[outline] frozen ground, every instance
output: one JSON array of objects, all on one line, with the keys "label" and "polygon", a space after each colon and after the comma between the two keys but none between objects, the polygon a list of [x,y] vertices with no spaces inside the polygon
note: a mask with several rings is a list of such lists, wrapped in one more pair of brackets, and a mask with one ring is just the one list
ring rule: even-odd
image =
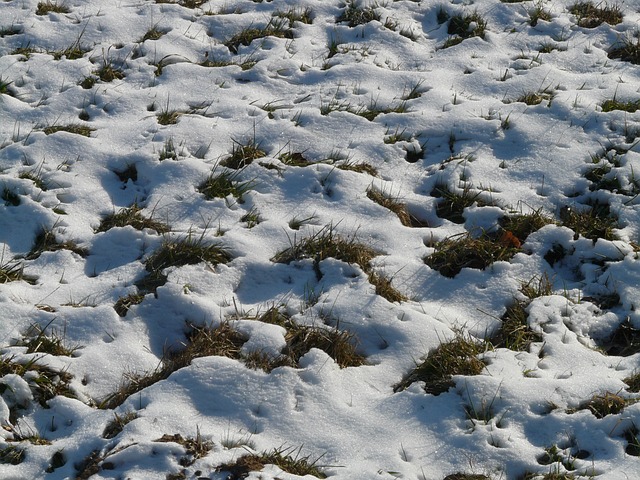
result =
[{"label": "frozen ground", "polygon": [[633,479],[640,475],[638,354],[640,350],[639,171],[640,46],[637,2],[575,6],[572,0],[508,3],[497,0],[348,3],[332,0],[90,1],[1,0],[0,5],[0,343],[0,476],[4,479],[61,478],[231,478],[292,479],[307,474],[341,479],[546,478]]}]

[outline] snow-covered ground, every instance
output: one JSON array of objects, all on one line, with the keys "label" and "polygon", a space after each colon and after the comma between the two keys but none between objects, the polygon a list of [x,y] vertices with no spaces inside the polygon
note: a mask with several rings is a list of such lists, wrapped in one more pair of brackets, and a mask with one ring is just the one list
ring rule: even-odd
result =
[{"label": "snow-covered ground", "polygon": [[[309,474],[341,479],[546,478],[640,478],[639,316],[640,154],[640,68],[639,5],[634,1],[597,5],[601,13],[567,0],[508,3],[497,0],[345,2],[337,0],[181,0],[171,4],[144,0],[0,1],[0,378],[0,478],[44,478],[300,478],[293,467],[314,464]],[[444,251],[461,245],[458,261]]]}]

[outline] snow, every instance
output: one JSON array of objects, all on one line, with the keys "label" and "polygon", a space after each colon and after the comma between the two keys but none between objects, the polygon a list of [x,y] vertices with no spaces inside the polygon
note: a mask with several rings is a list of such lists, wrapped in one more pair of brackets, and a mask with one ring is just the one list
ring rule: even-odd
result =
[{"label": "snow", "polygon": [[[380,18],[354,27],[336,21],[346,6],[339,0],[210,0],[195,8],[151,1],[64,1],[70,12],[36,15],[37,0],[6,0],[0,3],[0,33],[0,52],[0,268],[21,267],[26,279],[0,283],[0,424],[0,478],[75,478],[94,450],[102,458],[91,478],[228,478],[219,468],[243,455],[284,449],[316,461],[330,479],[440,479],[457,472],[512,479],[558,472],[609,479],[636,478],[640,469],[629,435],[640,422],[639,396],[624,381],[638,371],[638,353],[605,354],[621,324],[630,336],[640,328],[637,299],[640,293],[638,188],[640,112],[601,111],[604,100],[638,102],[639,68],[629,62],[607,58],[610,47],[637,34],[640,13],[635,2],[622,3],[622,23],[583,29],[569,11],[573,1],[503,3],[498,0],[355,2],[373,8]],[[259,320],[273,306],[298,325],[350,332],[366,365],[341,368],[327,352],[313,347],[293,366],[250,370],[241,359],[203,356],[130,396],[114,409],[97,408],[129,378],[151,372],[188,343],[189,325],[215,327],[227,321],[244,339],[240,356],[258,352],[274,357],[287,349],[287,327]],[[528,326],[541,337],[523,351],[489,347],[479,356],[487,366],[479,376],[454,376],[455,386],[439,395],[426,394],[420,381],[399,392],[393,388],[436,347],[458,335],[489,341],[514,301],[525,302]],[[475,238],[497,234],[502,217],[539,212],[556,221],[529,234],[516,254],[481,269],[465,268],[451,279],[424,263],[443,240],[468,232]],[[222,245],[232,259],[227,263],[197,262],[165,268],[166,283],[148,291],[139,282],[149,274],[147,260],[166,242],[186,239]],[[331,258],[273,262],[275,255],[309,237],[327,231],[373,248],[376,257],[366,266]],[[618,216],[613,239],[588,239],[561,223],[563,206],[580,213],[596,201]],[[313,23],[294,22],[292,39],[269,36],[231,50],[224,43],[243,29],[267,27],[274,12],[310,8]],[[447,22],[437,23],[440,9],[452,15],[477,12],[487,21],[487,33],[445,49]],[[127,226],[96,232],[103,218],[137,203],[145,217],[168,224],[169,234]],[[251,186],[243,196],[206,199],[198,187],[211,173],[232,172]],[[437,215],[436,187],[477,195],[458,224]],[[41,370],[13,371],[9,366],[33,365],[69,377],[70,393],[39,401],[35,385]],[[628,402],[622,411],[599,418],[583,406],[594,396],[616,394]],[[403,226],[398,216],[366,196],[370,188],[402,203],[422,225]],[[212,449],[185,466],[185,446],[159,438],[178,434],[212,442]],[[27,349],[33,326],[75,351],[69,355]],[[266,153],[237,172],[220,164],[236,149],[253,144]],[[30,255],[41,230],[87,251],[86,256],[65,247]],[[394,303],[377,294],[368,277],[371,271],[386,278],[408,299]],[[122,69],[125,77],[84,88],[79,84],[105,64]],[[529,300],[519,291],[523,283],[545,278],[551,283],[551,294]],[[603,164],[611,168],[602,181],[618,179],[619,188],[595,188],[589,172]],[[128,411],[137,414],[114,438],[104,438],[105,426]],[[301,479],[269,464],[246,478]],[[64,131],[47,134],[44,128],[72,124],[92,127],[89,137]],[[539,5],[552,17],[531,27],[528,11]],[[113,307],[121,298],[143,294],[122,316]],[[78,60],[52,55],[73,45],[87,50]],[[309,166],[289,166],[282,154],[302,154]],[[13,465],[4,455],[11,446],[24,450],[24,458]],[[177,110],[177,123],[160,125],[157,114]],[[377,175],[340,168],[364,163],[376,168]],[[518,100],[529,92],[543,97],[537,106]],[[233,62],[228,66],[204,67],[204,60]],[[373,121],[356,114],[381,109]],[[63,452],[64,465],[52,465],[55,452]],[[152,27],[164,35],[141,41]],[[177,159],[159,159],[172,145]],[[551,462],[542,458],[555,446],[559,453]],[[407,152],[422,152],[418,161],[406,161]],[[548,255],[559,248],[565,253],[555,262]],[[27,57],[14,51],[26,47],[35,49]],[[247,214],[258,214],[258,224],[250,225]]]}]

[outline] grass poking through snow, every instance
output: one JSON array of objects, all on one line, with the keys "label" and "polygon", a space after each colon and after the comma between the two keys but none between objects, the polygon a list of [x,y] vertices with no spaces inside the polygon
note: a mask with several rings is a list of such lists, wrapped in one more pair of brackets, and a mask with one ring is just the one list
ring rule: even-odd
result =
[{"label": "grass poking through snow", "polygon": [[477,357],[486,351],[487,344],[458,333],[452,340],[442,343],[427,355],[428,356],[401,380],[393,389],[397,392],[405,389],[415,382],[425,382],[424,389],[426,393],[437,395],[445,392],[455,385],[453,375],[478,375],[484,370],[485,364]]}]

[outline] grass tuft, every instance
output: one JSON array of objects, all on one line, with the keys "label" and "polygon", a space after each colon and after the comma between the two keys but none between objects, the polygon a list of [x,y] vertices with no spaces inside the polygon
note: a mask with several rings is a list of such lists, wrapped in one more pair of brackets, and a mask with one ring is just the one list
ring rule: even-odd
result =
[{"label": "grass tuft", "polygon": [[484,269],[497,261],[509,261],[520,249],[510,242],[502,242],[502,236],[495,236],[484,234],[477,238],[473,238],[469,233],[463,233],[449,237],[435,244],[435,252],[424,259],[425,264],[449,278],[453,278],[464,268]]},{"label": "grass tuft", "polygon": [[38,2],[35,13],[38,15],[45,15],[49,13],[69,13],[71,12],[70,8],[61,2],[56,2],[49,0],[42,2]]},{"label": "grass tuft", "polygon": [[359,366],[366,364],[365,357],[357,353],[354,336],[351,332],[317,326],[301,325],[296,322],[287,314],[283,312],[278,307],[273,306],[260,316],[257,321],[281,326],[286,329],[285,338],[286,344],[280,357],[270,358],[260,352],[254,352],[249,356],[245,358],[245,362],[249,368],[261,368],[268,371],[280,366],[287,366],[298,368],[300,359],[312,348],[318,348],[328,354],[340,368]]},{"label": "grass tuft", "polygon": [[485,19],[477,12],[465,15],[458,14],[449,18],[447,32],[450,36],[445,43],[442,48],[447,48],[459,44],[465,39],[476,37],[484,39],[487,23]]},{"label": "grass tuft", "polygon": [[24,276],[23,271],[24,265],[21,263],[12,260],[4,263],[3,264],[0,258],[0,284],[3,284],[15,281],[24,280],[29,280]]},{"label": "grass tuft", "polygon": [[308,166],[312,163],[305,158],[303,152],[294,152],[288,151],[290,152],[285,152],[279,155],[278,158],[283,164],[290,166],[304,167]]},{"label": "grass tuft", "polygon": [[157,25],[154,25],[141,37],[138,43],[142,43],[148,40],[158,40],[168,32],[161,30]]},{"label": "grass tuft", "polygon": [[278,263],[289,263],[296,260],[313,259],[313,268],[319,281],[323,275],[320,269],[320,262],[327,258],[334,258],[352,264],[357,264],[367,276],[371,284],[375,286],[377,294],[392,302],[404,301],[408,298],[391,286],[391,279],[379,276],[371,267],[370,262],[377,254],[372,248],[357,242],[355,236],[348,238],[343,237],[335,233],[333,226],[329,225],[323,228],[311,236],[299,241],[294,240],[293,245],[274,256],[271,261]]},{"label": "grass tuft", "polygon": [[356,242],[355,236],[349,238],[345,238],[335,233],[333,225],[324,227],[309,238],[298,241],[294,240],[294,244],[289,248],[275,255],[271,260],[277,263],[289,263],[296,260],[300,260],[308,258],[312,258],[316,264],[322,260],[331,257],[349,263],[354,263],[360,266],[364,270],[368,269],[367,265],[376,255],[375,251],[369,247]]},{"label": "grass tuft", "polygon": [[442,199],[438,203],[436,209],[436,213],[440,218],[444,218],[454,223],[461,224],[466,221],[463,215],[464,209],[477,203],[478,206],[485,206],[489,204],[481,199],[481,192],[472,192],[470,187],[466,186],[462,189],[461,194],[452,190],[446,185],[437,185],[431,193],[431,196]]},{"label": "grass tuft", "polygon": [[169,442],[176,443],[184,447],[187,455],[179,459],[179,464],[183,467],[187,467],[191,465],[199,458],[204,457],[207,453],[213,449],[213,442],[203,439],[199,431],[198,432],[195,438],[184,438],[179,434],[169,435],[165,434],[160,438],[153,441],[158,442]]},{"label": "grass tuft", "polygon": [[626,378],[622,381],[628,385],[627,389],[629,392],[636,393],[640,392],[640,372],[637,372]]},{"label": "grass tuft", "polygon": [[614,415],[622,412],[625,406],[635,402],[632,400],[626,400],[616,393],[606,392],[601,395],[595,395],[589,400],[583,403],[576,408],[568,411],[568,413],[574,413],[581,410],[589,410],[597,418],[601,419],[608,415]]},{"label": "grass tuft", "polygon": [[500,220],[500,224],[505,232],[509,232],[515,236],[520,243],[524,243],[530,234],[538,230],[546,225],[553,224],[554,220],[543,213],[541,208],[528,213],[512,215],[504,217]]},{"label": "grass tuft", "polygon": [[15,374],[25,378],[34,397],[42,407],[47,407],[47,401],[58,395],[62,395],[71,398],[76,398],[69,386],[72,379],[72,375],[65,371],[55,371],[49,367],[37,364],[39,358],[35,357],[25,363],[17,363],[12,356],[0,357],[0,377],[9,374]]},{"label": "grass tuft", "polygon": [[306,24],[312,24],[313,19],[312,10],[308,7],[291,7],[286,10],[277,10],[274,14],[275,17],[287,19],[289,22],[289,28],[293,28],[295,22],[300,22]]},{"label": "grass tuft", "polygon": [[618,327],[610,337],[599,346],[604,349],[608,355],[612,355],[625,357],[640,353],[640,329],[635,328],[628,317]]},{"label": "grass tuft", "polygon": [[501,318],[502,323],[496,334],[490,339],[495,348],[503,347],[516,351],[528,351],[532,343],[542,341],[542,337],[539,333],[532,331],[528,324],[528,315],[525,309],[534,298],[553,294],[552,285],[547,275],[533,278],[527,282],[521,284],[520,292],[526,297],[526,300],[516,300],[512,305],[508,306],[505,313]]},{"label": "grass tuft", "polygon": [[61,125],[53,125],[43,128],[43,131],[46,135],[50,135],[59,132],[67,132],[73,134],[81,135],[86,137],[90,137],[91,132],[95,131],[95,129],[82,124],[74,123],[73,124]]},{"label": "grass tuft", "polygon": [[5,202],[5,206],[17,206],[21,204],[20,196],[8,187],[4,187],[4,188],[0,194],[0,198]]},{"label": "grass tuft", "polygon": [[0,449],[0,464],[6,464],[17,465],[21,464],[24,460],[26,456],[25,449],[14,445],[10,445]]},{"label": "grass tuft", "polygon": [[144,294],[140,293],[134,293],[123,297],[119,298],[116,302],[113,307],[117,314],[121,317],[125,317],[132,306],[139,304],[144,300]]},{"label": "grass tuft", "polygon": [[300,457],[301,447],[297,449],[292,447],[287,448],[281,447],[268,452],[259,454],[253,453],[240,457],[232,463],[223,464],[216,468],[218,472],[227,472],[230,474],[226,478],[229,480],[238,480],[246,478],[252,472],[257,471],[261,471],[265,465],[274,465],[287,473],[299,476],[306,476],[308,475],[323,479],[326,478],[326,474],[316,465],[319,458],[312,461],[309,456]]},{"label": "grass tuft", "polygon": [[212,265],[229,262],[232,258],[222,246],[218,243],[206,244],[203,237],[196,238],[190,233],[186,238],[175,240],[166,240],[159,249],[152,254],[145,262],[147,271],[154,272],[158,272],[167,268],[201,263],[206,262]]},{"label": "grass tuft", "polygon": [[340,163],[335,166],[340,170],[347,171],[352,171],[358,173],[364,173],[375,177],[378,176],[378,171],[375,167],[370,164],[366,162],[355,162],[346,160]]},{"label": "grass tuft", "polygon": [[18,178],[22,179],[26,179],[32,181],[36,187],[43,191],[47,191],[47,186],[42,177],[42,173],[40,168],[34,169],[30,171],[26,171],[19,174]]},{"label": "grass tuft", "polygon": [[536,2],[532,8],[528,10],[529,19],[529,23],[533,28],[537,25],[540,20],[548,22],[552,20],[552,16],[548,11],[544,9],[542,2]]},{"label": "grass tuft", "polygon": [[424,389],[426,393],[437,395],[445,392],[455,385],[452,376],[457,375],[478,375],[484,370],[485,364],[477,357],[486,350],[487,344],[458,333],[452,340],[442,343],[435,349],[429,353],[425,359],[419,364],[394,387],[395,393],[407,388],[416,381],[425,382]]},{"label": "grass tuft", "polygon": [[521,102],[527,105],[532,106],[537,105],[541,103],[546,100],[550,104],[553,98],[553,92],[548,89],[550,88],[546,88],[541,90],[523,93],[522,95],[515,100],[515,102]]},{"label": "grass tuft", "polygon": [[343,12],[336,20],[337,23],[347,22],[350,28],[366,24],[372,21],[380,21],[381,17],[379,13],[376,12],[377,5],[364,6],[359,4],[356,0],[351,0],[347,2]]},{"label": "grass tuft", "polygon": [[300,358],[308,353],[311,348],[317,348],[324,351],[328,355],[333,358],[337,365],[342,368],[364,365],[366,362],[364,357],[356,352],[356,349],[353,343],[353,334],[335,329],[329,329],[316,326],[312,326],[300,325],[290,321],[286,326],[287,330],[285,337],[287,344],[283,352],[286,358],[290,360],[292,366],[298,366]]},{"label": "grass tuft", "polygon": [[562,220],[562,225],[571,229],[578,234],[595,242],[599,237],[608,240],[615,240],[618,236],[613,232],[618,226],[617,218],[610,210],[608,205],[595,202],[586,210],[567,209]]},{"label": "grass tuft", "polygon": [[44,328],[37,324],[34,324],[25,332],[23,340],[19,341],[17,345],[26,347],[26,353],[44,353],[56,356],[63,356],[72,357],[76,351],[82,348],[80,345],[71,346],[64,345],[64,334],[61,336],[53,329],[50,334],[46,334],[46,329],[48,325]]},{"label": "grass tuft", "polygon": [[142,208],[135,202],[131,207],[127,207],[122,209],[116,213],[113,213],[103,218],[99,226],[95,231],[96,233],[108,231],[112,228],[130,226],[138,230],[150,229],[155,231],[160,234],[167,233],[171,230],[166,224],[143,216],[141,212]]},{"label": "grass tuft", "polygon": [[483,474],[474,474],[459,472],[452,474],[448,475],[442,480],[491,480],[490,477]]},{"label": "grass tuft", "polygon": [[236,359],[241,359],[241,349],[247,338],[235,330],[227,323],[222,323],[217,327],[189,325],[191,330],[187,335],[187,340],[183,350],[176,352],[168,352],[163,359],[158,367],[152,371],[143,374],[131,373],[124,376],[123,381],[116,391],[97,404],[100,409],[112,409],[117,407],[132,395],[158,382],[167,378],[174,372],[189,365],[196,358],[208,356],[223,356]]},{"label": "grass tuft", "polygon": [[13,82],[13,81],[4,80],[1,76],[0,78],[0,96],[2,95],[6,95],[14,97],[16,97],[16,94],[12,86]]},{"label": "grass tuft", "polygon": [[114,419],[109,422],[102,433],[102,437],[105,439],[111,439],[116,437],[124,428],[127,424],[134,420],[138,418],[138,413],[133,411],[128,411],[121,415],[114,413]]},{"label": "grass tuft", "polygon": [[34,244],[29,252],[24,259],[31,260],[38,258],[43,252],[53,252],[61,250],[69,250],[82,257],[86,257],[89,252],[86,248],[79,247],[74,241],[59,242],[53,230],[44,228],[37,234]]},{"label": "grass tuft", "polygon": [[234,140],[233,143],[232,153],[220,163],[223,166],[237,170],[241,169],[250,164],[255,160],[266,156],[266,152],[261,149],[259,145],[253,140],[248,141],[245,145]]},{"label": "grass tuft", "polygon": [[402,225],[409,227],[420,227],[425,225],[409,213],[405,204],[400,202],[398,198],[393,198],[374,188],[369,188],[367,191],[367,197],[373,201],[397,215]]},{"label": "grass tuft", "polygon": [[170,0],[155,0],[155,4],[176,4],[186,8],[193,9],[198,8],[210,0],[176,0],[178,1]]},{"label": "grass tuft", "polygon": [[633,113],[639,109],[640,109],[640,100],[623,102],[618,100],[616,98],[604,101],[601,106],[603,112],[609,112],[617,110]]},{"label": "grass tuft", "polygon": [[289,39],[293,39],[293,32],[288,26],[289,21],[285,18],[279,18],[272,18],[266,26],[262,28],[247,28],[237,33],[223,44],[233,53],[237,55],[240,45],[249,46],[254,40],[271,36],[273,37]]},{"label": "grass tuft", "polygon": [[211,200],[215,198],[225,198],[230,195],[236,198],[241,202],[243,195],[253,188],[253,181],[239,181],[238,178],[242,170],[234,171],[223,171],[217,174],[215,166],[210,175],[197,187],[197,191],[203,194],[207,200]]},{"label": "grass tuft", "polygon": [[590,1],[585,2],[579,2],[570,7],[569,12],[577,17],[579,26],[585,28],[594,28],[605,22],[612,26],[622,22],[623,15],[621,9],[618,5],[609,5],[605,3],[599,3],[595,5]]},{"label": "grass tuft", "polygon": [[640,37],[635,41],[627,37],[622,40],[621,44],[615,46],[609,50],[608,55],[609,59],[618,59],[629,62],[636,65],[640,64]]},{"label": "grass tuft", "polygon": [[624,434],[625,439],[627,442],[627,446],[624,452],[631,456],[640,457],[640,432],[636,426],[633,423],[632,426],[625,431]]},{"label": "grass tuft", "polygon": [[244,71],[248,70],[255,66],[257,62],[253,60],[248,56],[243,60],[230,60],[218,58],[209,55],[209,52],[205,52],[205,59],[197,65],[209,68],[217,68],[229,66],[233,65],[238,66]]}]

